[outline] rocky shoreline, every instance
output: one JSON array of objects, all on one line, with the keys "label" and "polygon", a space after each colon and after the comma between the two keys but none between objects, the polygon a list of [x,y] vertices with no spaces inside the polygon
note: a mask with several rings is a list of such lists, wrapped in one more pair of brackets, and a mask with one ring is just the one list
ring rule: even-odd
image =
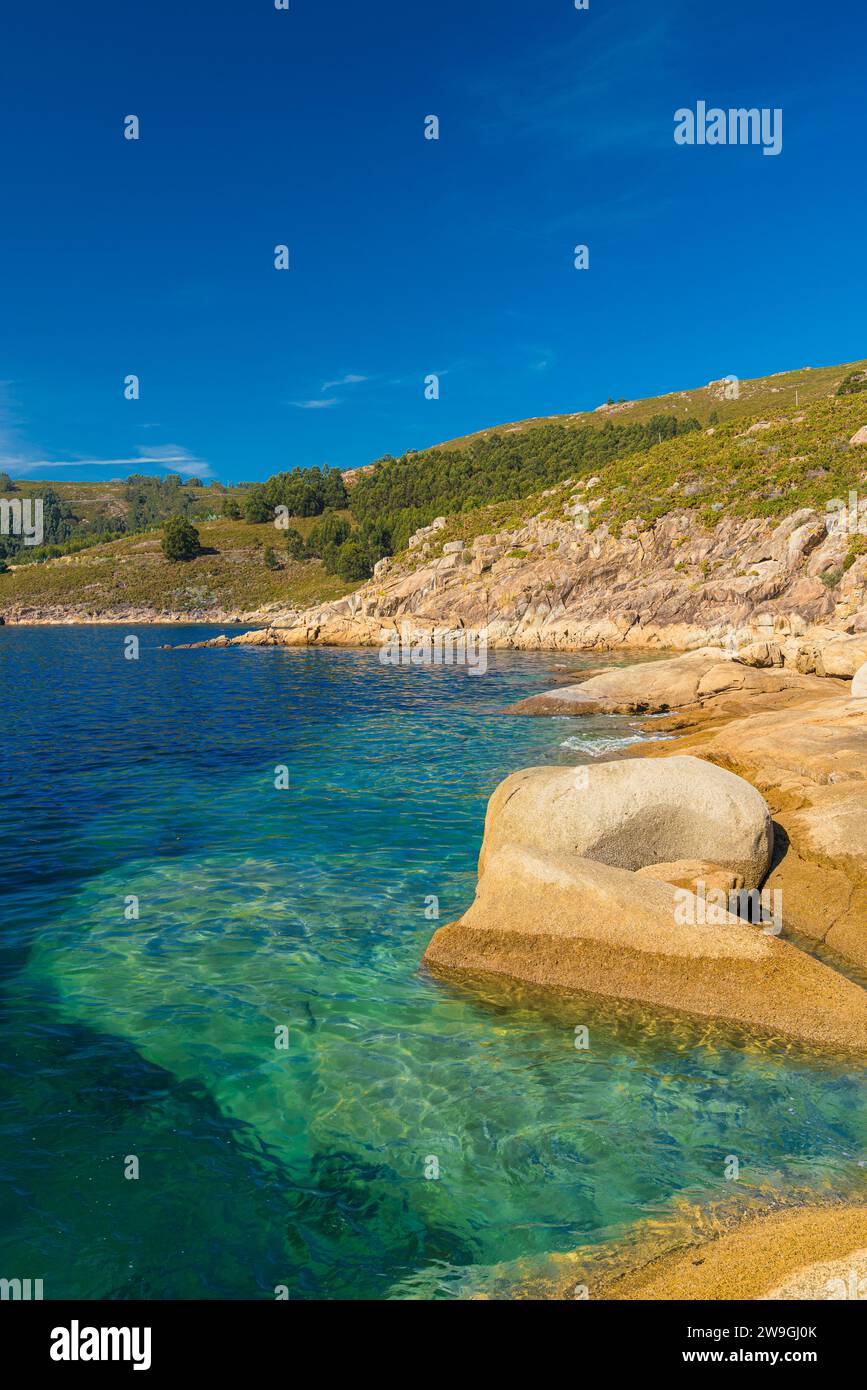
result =
[{"label": "rocky shoreline", "polygon": [[[617,713],[668,715],[644,726],[647,733],[666,733],[666,741],[627,749],[619,760],[573,769],[536,768],[513,774],[491,796],[480,858],[478,898],[460,922],[439,929],[428,951],[428,963],[439,968],[493,971],[555,988],[584,989],[741,1021],[754,1006],[753,1020],[816,1043],[845,1042],[863,1049],[862,1016],[867,994],[850,982],[820,1023],[800,993],[819,986],[813,979],[794,982],[810,957],[784,940],[792,932],[824,947],[854,972],[867,972],[867,707],[858,667],[851,683],[774,666],[759,669],[709,650],[647,665],[609,670],[519,703],[510,713],[536,717]],[[744,922],[740,893],[781,910],[781,922],[773,932]],[[682,921],[675,917],[676,893],[700,894]],[[721,893],[721,916],[709,917],[708,904],[712,892]],[[723,940],[731,948],[723,966],[712,967]],[[826,984],[843,979],[824,964],[819,972]],[[863,643],[851,639],[851,666],[860,659]],[[793,992],[786,1002],[776,994],[786,978]],[[771,989],[758,980],[763,967],[774,980]],[[642,953],[654,962],[653,970],[641,970]],[[683,956],[694,962],[683,980]]]},{"label": "rocky shoreline", "polygon": [[[666,640],[695,645],[679,655],[570,677],[504,712],[511,717],[572,717],[608,713],[648,716],[645,733],[666,735],[585,767],[525,769],[505,780],[491,798],[480,859],[477,899],[460,920],[437,929],[424,956],[426,969],[465,988],[500,975],[560,997],[603,998],[738,1030],[784,1052],[794,1048],[851,1063],[867,1052],[867,822],[867,635],[860,613],[842,627],[752,615],[719,646],[705,629],[654,629],[600,625],[570,635],[568,646],[537,632],[527,647],[624,649],[646,658]],[[655,1299],[808,1298],[865,1297],[832,1291],[852,1284],[867,1291],[867,1205],[813,1204],[808,1198],[785,1212],[744,1212],[702,1239],[639,1252],[628,1241],[590,1297]],[[364,596],[354,595],[318,614],[279,614],[262,629],[187,645],[216,648],[236,646],[383,645],[403,620],[364,612]],[[542,1285],[514,1286],[509,1297],[575,1297],[559,1277]],[[583,1252],[559,1260],[573,1283]],[[500,631],[489,645],[513,648],[524,644]],[[447,625],[431,617],[418,622],[441,632]]]},{"label": "rocky shoreline", "polygon": [[[522,702],[509,713],[536,717],[638,712],[657,716],[644,728],[670,737],[625,751],[621,759],[577,768],[534,768],[515,773],[498,787],[489,802],[475,902],[460,920],[436,930],[424,959],[429,970],[464,984],[498,975],[567,996],[617,999],[738,1025],[775,1047],[839,1052],[862,1065],[867,1051],[867,994],[856,978],[867,979],[867,670],[856,666],[852,683],[828,674],[818,647],[808,675],[798,669],[800,652],[751,651],[742,662],[713,650],[600,673]],[[704,1241],[649,1254],[628,1246],[610,1255],[618,1273],[600,1276],[588,1297],[623,1299],[814,1299],[867,1297],[867,1205],[807,1205],[780,1213],[743,1213]],[[569,1277],[541,1286],[517,1285],[516,1297],[571,1298],[583,1255],[561,1258]],[[829,651],[828,666],[850,672],[864,653],[859,641]],[[825,952],[822,960],[802,949],[802,941]]]},{"label": "rocky shoreline", "polygon": [[804,507],[780,519],[728,516],[709,526],[697,525],[694,512],[675,509],[658,518],[649,530],[627,521],[620,529],[593,523],[597,478],[543,493],[544,512],[492,534],[472,534],[463,519],[441,517],[414,534],[404,554],[378,562],[373,577],[347,596],[303,610],[276,602],[248,609],[213,604],[176,609],[129,603],[108,611],[94,600],[63,604],[30,601],[7,604],[1,611],[9,623],[30,625],[80,623],[199,623],[260,628],[257,640],[275,645],[378,645],[405,620],[422,630],[470,629],[484,633],[490,649],[566,651],[632,649],[685,651],[735,640],[738,648],[769,643],[801,645],[808,663],[810,642],[822,648],[847,635],[867,635],[867,553],[851,550],[851,536],[822,512]]},{"label": "rocky shoreline", "polygon": [[537,1299],[573,1299],[578,1295],[601,1300],[769,1300],[843,1300],[867,1298],[867,1204],[829,1202],[796,1204],[781,1210],[767,1210],[760,1204],[706,1219],[699,1230],[680,1232],[673,1214],[670,1233],[664,1225],[632,1231],[630,1238],[552,1258],[548,1272],[534,1279],[517,1281],[512,1296]]}]

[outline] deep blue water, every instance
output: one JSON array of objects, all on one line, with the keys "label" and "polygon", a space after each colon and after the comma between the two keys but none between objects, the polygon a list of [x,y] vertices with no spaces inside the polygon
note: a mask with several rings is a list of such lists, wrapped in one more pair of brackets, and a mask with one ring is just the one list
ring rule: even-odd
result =
[{"label": "deep blue water", "polygon": [[[424,915],[430,897],[439,898],[439,922],[453,921],[472,900],[486,799],[502,776],[526,764],[583,761],[636,736],[629,720],[523,720],[501,715],[503,705],[551,685],[551,656],[493,654],[488,673],[381,667],[375,652],[252,649],[163,652],[159,643],[209,636],[209,629],[139,629],[141,659],[124,660],[122,628],[7,629],[0,628],[0,817],[0,1276],[44,1278],[46,1297],[270,1297],[280,1284],[295,1298],[438,1296],[484,1286],[494,1266],[523,1271],[548,1254],[598,1242],[686,1205],[732,1200],[726,1156],[740,1157],[742,1195],[849,1192],[862,1180],[866,1122],[846,1067],[703,1025],[582,1001],[557,1005],[508,985],[460,986],[430,978],[419,963],[436,923]],[[594,1044],[586,1054],[574,1049],[574,1025],[589,1023]],[[276,766],[289,768],[288,788],[274,787]],[[124,917],[131,896],[139,900],[138,920]],[[140,1177],[124,1177],[134,1155]]]}]

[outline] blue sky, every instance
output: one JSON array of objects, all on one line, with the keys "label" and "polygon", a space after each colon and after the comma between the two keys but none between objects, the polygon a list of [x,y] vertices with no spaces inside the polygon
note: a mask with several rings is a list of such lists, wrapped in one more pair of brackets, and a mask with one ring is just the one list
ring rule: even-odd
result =
[{"label": "blue sky", "polygon": [[[702,7],[693,0],[595,0],[582,12],[569,0],[334,0],[291,0],[288,13],[266,0],[148,0],[147,5],[41,0],[7,17],[0,56],[0,118],[3,128],[0,305],[0,467],[21,476],[103,479],[172,468],[226,481],[253,480],[296,465],[355,466],[508,420],[592,408],[606,399],[657,394],[733,373],[743,377],[867,356],[864,45],[867,17],[855,0],[817,8],[800,0],[741,0]],[[712,105],[783,108],[783,151],[775,158],[749,147],[676,147],[672,113],[701,99]],[[122,382],[132,372],[141,378],[141,399],[125,401]],[[274,245],[290,246],[291,270],[274,270]],[[590,246],[590,270],[574,270],[573,246]],[[122,138],[126,115],[140,116],[140,141]],[[423,139],[425,115],[440,118],[440,141]],[[424,399],[427,374],[441,375],[440,400]]]}]

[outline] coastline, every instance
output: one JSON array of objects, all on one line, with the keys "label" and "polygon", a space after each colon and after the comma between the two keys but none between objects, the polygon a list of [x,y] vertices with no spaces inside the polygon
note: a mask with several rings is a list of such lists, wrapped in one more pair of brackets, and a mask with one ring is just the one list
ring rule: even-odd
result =
[{"label": "coastline", "polygon": [[539,1300],[572,1300],[578,1297],[607,1301],[713,1301],[863,1298],[867,1271],[867,1203],[802,1198],[778,1210],[757,1199],[741,1210],[731,1208],[701,1212],[682,1204],[667,1218],[637,1224],[627,1235],[595,1247],[582,1247],[569,1254],[551,1257],[549,1270],[531,1279],[514,1274],[510,1297]]},{"label": "coastline", "polygon": [[[651,1254],[628,1243],[622,1253],[629,1266],[601,1285],[590,1297],[624,1299],[789,1297],[791,1287],[802,1290],[801,1296],[823,1296],[816,1279],[839,1277],[834,1270],[816,1272],[817,1265],[838,1264],[861,1247],[865,1209],[856,1205],[819,1207],[805,1194],[802,1206],[779,1217],[738,1216],[722,1235],[710,1238],[708,1251],[697,1252],[691,1243]],[[758,670],[760,678],[753,689],[735,685],[705,694],[695,707],[656,712],[641,725],[646,734],[668,734],[664,741],[649,740],[617,753],[616,760],[667,758],[685,753],[717,763],[744,777],[768,799],[777,821],[805,813],[809,790],[803,778],[800,788],[783,778],[790,772],[769,751],[763,760],[756,755],[755,722],[765,719],[819,720],[817,727],[828,729],[852,707],[847,684],[837,678],[801,677],[788,686],[772,673],[778,669],[745,667],[718,652],[715,656],[740,678]],[[740,1268],[750,1250],[762,1261],[762,1269],[773,1272],[776,1284],[751,1282]],[[645,691],[651,672],[659,674],[664,663],[654,663],[650,668],[630,665],[605,675],[620,680],[638,676]],[[841,784],[827,780],[829,768],[840,773],[836,750],[830,750],[831,765],[815,767],[816,785],[833,788]],[[517,1289],[511,1297],[573,1298],[573,1293],[551,1286],[547,1292]],[[836,935],[826,922],[822,935],[813,937],[834,948]],[[805,859],[791,819],[792,836],[785,848],[797,845],[800,865]],[[771,873],[785,874],[785,855]],[[200,622],[187,619],[177,626],[199,626]],[[752,761],[748,760],[740,748],[751,749]],[[695,1270],[701,1269],[700,1294]],[[571,1269],[581,1256],[569,1258]],[[703,661],[700,653],[686,659]],[[774,679],[760,676],[769,669]],[[219,637],[204,645],[221,644]],[[105,621],[99,626],[123,626]],[[647,655],[664,655],[650,648]]]}]

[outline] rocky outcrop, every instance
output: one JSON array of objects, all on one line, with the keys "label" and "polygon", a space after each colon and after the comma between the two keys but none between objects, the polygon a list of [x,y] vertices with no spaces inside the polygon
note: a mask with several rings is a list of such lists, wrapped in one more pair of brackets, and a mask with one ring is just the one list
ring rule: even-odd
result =
[{"label": "rocky outcrop", "polygon": [[478,873],[483,874],[488,856],[512,843],[553,853],[568,853],[632,871],[677,859],[710,859],[753,889],[763,882],[771,863],[773,832],[769,811],[761,795],[743,779],[697,758],[682,755],[659,762],[652,759],[604,762],[574,769],[544,767],[521,770],[500,783],[489,801]]},{"label": "rocky outcrop", "polygon": [[803,692],[789,708],[725,710],[721,701],[668,722],[683,735],[678,741],[641,749],[645,756],[666,757],[686,752],[715,763],[749,780],[768,801],[780,831],[775,863],[764,887],[781,892],[786,927],[829,947],[836,955],[867,971],[867,700],[851,699],[845,687],[831,694],[825,681],[820,699]]},{"label": "rocky outcrop", "polygon": [[636,871],[637,877],[646,877],[666,882],[676,887],[685,888],[694,893],[706,893],[710,890],[727,894],[741,891],[745,886],[743,877],[730,869],[710,861],[688,859],[664,863],[646,865]]},{"label": "rocky outcrop", "polygon": [[[629,522],[615,535],[604,522],[590,530],[594,502],[575,504],[569,494],[555,491],[550,510],[501,533],[457,536],[459,521],[442,517],[415,534],[410,547],[353,594],[304,612],[271,610],[266,624],[275,645],[377,645],[406,620],[422,630],[436,627],[482,631],[490,648],[569,650],[632,648],[692,650],[711,644],[728,652],[777,649],[774,657],[749,662],[758,666],[784,666],[803,675],[822,674],[814,655],[829,641],[867,635],[867,554],[848,559],[849,537],[820,514],[805,508],[781,520],[729,518],[706,530],[691,512],[671,511],[641,533]],[[832,673],[846,675],[843,649]]]},{"label": "rocky outcrop", "polygon": [[[642,753],[667,759],[685,752],[712,762],[751,782],[768,802],[781,830],[776,860],[765,887],[782,892],[786,927],[824,945],[860,969],[867,969],[867,677],[856,676],[850,689],[841,679],[802,674],[789,668],[744,666],[740,660],[719,662],[705,652],[664,661],[610,670],[575,686],[560,687],[514,706],[514,712],[541,715],[616,712],[678,712],[651,728],[682,735],[680,741],[642,749]],[[847,670],[852,663],[847,647],[860,648],[860,641],[840,643],[831,659]],[[716,858],[710,845],[659,858]],[[810,653],[814,671],[819,653]]]},{"label": "rocky outcrop", "polygon": [[823,514],[804,508],[781,520],[728,517],[709,530],[689,511],[670,511],[641,532],[630,522],[615,534],[604,521],[590,526],[596,513],[589,479],[578,494],[553,488],[547,511],[502,532],[474,536],[462,531],[466,519],[440,517],[414,535],[407,551],[378,566],[375,577],[346,597],[302,611],[275,602],[254,611],[134,609],[125,604],[105,613],[87,604],[12,603],[2,611],[13,622],[196,621],[256,626],[275,635],[273,645],[376,645],[405,620],[421,629],[437,627],[483,631],[490,648],[569,650],[632,648],[692,650],[708,645],[765,654],[744,659],[757,666],[782,664],[803,674],[826,674],[816,663],[816,653],[833,640],[844,644],[831,655],[827,673],[849,678],[864,658],[848,669],[858,652],[844,640],[867,636],[867,555],[850,552],[850,537]]},{"label": "rocky outcrop", "polygon": [[[825,1204],[750,1216],[698,1243],[665,1252],[621,1276],[606,1280],[593,1292],[599,1298],[636,1300],[772,1300],[789,1299],[840,1300],[864,1296],[865,1254],[867,1247],[867,1206],[852,1204]],[[856,1293],[851,1292],[854,1271]],[[575,1282],[574,1270],[570,1271],[571,1283]]]},{"label": "rocky outcrop", "polygon": [[689,653],[674,659],[610,670],[575,685],[562,687],[529,698],[511,707],[509,712],[524,715],[578,715],[602,713],[658,713],[676,709],[694,709],[724,693],[733,692],[753,696],[768,696],[792,689],[825,694],[825,688],[821,680],[792,671],[775,668],[760,669],[729,658],[719,649]]},{"label": "rocky outcrop", "polygon": [[664,883],[641,878],[629,871],[571,855],[541,852],[512,842],[488,854],[473,905],[460,921],[437,930],[424,958],[432,970],[495,974],[556,990],[651,1004],[778,1034],[807,1045],[867,1052],[867,993],[796,948],[726,913],[713,925],[700,924],[697,911],[690,924],[683,909],[691,895]]}]

